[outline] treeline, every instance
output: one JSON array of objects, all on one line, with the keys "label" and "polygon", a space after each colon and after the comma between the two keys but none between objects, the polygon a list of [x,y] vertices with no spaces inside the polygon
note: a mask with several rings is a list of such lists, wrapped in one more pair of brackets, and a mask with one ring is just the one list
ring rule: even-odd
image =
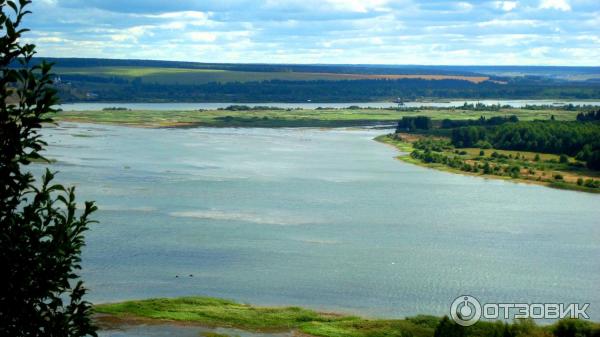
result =
[{"label": "treeline", "polygon": [[441,123],[434,124],[430,117],[424,116],[404,116],[397,124],[396,133],[420,130],[429,130],[434,128],[451,129],[469,126],[494,126],[501,125],[505,123],[515,123],[519,121],[518,117],[514,115],[506,117],[500,116],[496,116],[489,118],[482,116],[478,119],[474,120],[459,120],[445,119],[441,121]]},{"label": "treeline", "polygon": [[443,119],[440,128],[446,129],[462,127],[467,126],[495,126],[504,124],[509,122],[514,123],[520,121],[516,115],[512,115],[508,117],[496,116],[489,118],[482,116],[476,120],[461,120]]},{"label": "treeline", "polygon": [[582,112],[578,113],[576,118],[578,122],[595,121],[599,121],[600,119],[600,110],[598,110],[594,112],[595,111],[586,112],[588,113]]},{"label": "treeline", "polygon": [[600,123],[563,122],[543,121],[507,123],[494,127],[472,126],[457,128],[452,131],[452,144],[457,147],[483,147],[488,144],[497,149],[524,151],[530,151],[557,154],[566,154],[587,162],[587,166],[592,169],[600,170]]},{"label": "treeline", "polygon": [[412,117],[404,116],[398,123],[396,129],[396,133],[403,132],[407,132],[417,130],[428,130],[432,128],[432,121],[430,117],[422,116],[418,116]]},{"label": "treeline", "polygon": [[[124,82],[122,78],[107,78],[78,75],[62,76],[63,82],[68,81],[68,84],[57,85],[63,102],[76,101],[123,101],[166,102],[170,101],[191,102],[216,102],[220,101],[241,102],[304,102],[308,101],[321,102],[344,102],[392,100],[401,97],[406,100],[414,100],[426,98],[454,99],[458,98],[473,99],[511,98],[516,99],[545,98],[570,99],[591,99],[600,97],[600,85],[568,84],[563,85],[521,84],[500,84],[491,82],[475,83],[462,80],[387,79],[371,80],[311,81],[295,81],[275,80],[256,82],[211,83],[192,85],[145,83],[138,79]],[[95,95],[85,95],[91,92]]]}]

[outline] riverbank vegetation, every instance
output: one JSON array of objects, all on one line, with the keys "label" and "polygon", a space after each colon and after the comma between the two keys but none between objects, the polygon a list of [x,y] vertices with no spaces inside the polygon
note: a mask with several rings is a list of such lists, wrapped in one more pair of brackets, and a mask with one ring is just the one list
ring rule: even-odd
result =
[{"label": "riverbank vegetation", "polygon": [[101,111],[62,111],[57,116],[57,120],[81,122],[119,124],[132,126],[151,127],[199,126],[218,127],[338,127],[387,125],[393,128],[402,117],[421,116],[429,117],[435,127],[442,124],[444,120],[459,121],[477,121],[483,116],[489,120],[509,116],[515,116],[520,120],[546,120],[552,118],[565,121],[575,120],[578,113],[590,111],[590,107],[547,106],[535,109],[527,108],[491,107],[487,111],[467,105],[455,108],[424,107],[420,108],[369,108],[349,107],[340,109],[330,108],[304,109],[288,109],[268,107],[251,107],[243,105],[233,105],[217,110],[171,111],[114,109],[110,107]]},{"label": "riverbank vegetation", "polygon": [[493,322],[479,322],[470,327],[462,327],[445,317],[439,317],[422,315],[403,319],[368,319],[355,316],[316,312],[312,310],[296,307],[260,307],[242,304],[227,300],[201,297],[185,297],[173,299],[152,299],[111,304],[102,304],[95,307],[96,312],[111,315],[121,320],[125,324],[130,320],[142,318],[159,321],[189,323],[212,327],[229,327],[258,332],[294,331],[302,335],[330,337],[374,337],[378,336],[449,337],[488,337],[492,336],[513,337],[535,336],[540,337],[595,337],[600,335],[600,324],[577,320],[562,320],[552,325],[540,326],[529,320],[517,321],[513,323]]},{"label": "riverbank vegetation", "polygon": [[[543,121],[520,121],[516,116],[487,118],[482,117],[476,121],[444,121],[437,128],[433,127],[428,117],[405,117],[398,122],[396,133],[377,138],[378,140],[395,146],[407,153],[399,158],[408,162],[439,169],[476,175],[536,183],[553,187],[591,192],[600,192],[600,123],[587,121],[595,116],[597,112],[579,113],[577,121],[558,121],[554,118]],[[457,126],[446,129],[446,125]]]}]

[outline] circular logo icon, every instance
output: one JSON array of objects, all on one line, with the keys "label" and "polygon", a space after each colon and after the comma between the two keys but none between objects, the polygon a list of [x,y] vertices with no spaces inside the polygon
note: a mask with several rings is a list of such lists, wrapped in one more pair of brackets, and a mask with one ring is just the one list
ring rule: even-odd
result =
[{"label": "circular logo icon", "polygon": [[476,323],[480,318],[482,314],[482,310],[480,302],[475,298],[471,296],[467,295],[462,295],[455,299],[452,303],[450,310],[451,314],[451,318],[458,324],[462,326],[470,326]]}]

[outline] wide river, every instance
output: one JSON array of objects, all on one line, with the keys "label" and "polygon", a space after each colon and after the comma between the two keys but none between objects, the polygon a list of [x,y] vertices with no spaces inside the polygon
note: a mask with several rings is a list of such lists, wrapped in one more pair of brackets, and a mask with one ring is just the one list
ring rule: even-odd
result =
[{"label": "wide river", "polygon": [[[153,297],[198,295],[222,297],[260,305],[293,305],[379,317],[400,317],[422,313],[445,315],[453,299],[462,294],[470,294],[485,302],[526,302],[591,303],[589,312],[594,320],[600,320],[600,195],[551,189],[546,187],[451,174],[410,165],[394,159],[396,150],[372,140],[382,130],[256,129],[150,129],[65,123],[43,131],[49,146],[46,156],[58,160],[51,168],[59,170],[58,181],[77,186],[79,200],[95,199],[100,209],[94,217],[101,222],[88,231],[82,272],[94,303]],[[39,174],[43,166],[32,167]]]}]

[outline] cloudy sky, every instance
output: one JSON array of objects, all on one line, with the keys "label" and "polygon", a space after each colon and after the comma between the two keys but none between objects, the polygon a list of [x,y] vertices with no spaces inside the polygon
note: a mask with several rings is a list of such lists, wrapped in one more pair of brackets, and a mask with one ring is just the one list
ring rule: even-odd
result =
[{"label": "cloudy sky", "polygon": [[152,0],[35,0],[27,24],[34,30],[26,36],[37,45],[40,56],[124,58],[174,60],[206,62],[282,63],[406,64],[573,65],[600,65],[600,0],[522,0],[500,1],[469,0],[461,1],[430,0]]}]

